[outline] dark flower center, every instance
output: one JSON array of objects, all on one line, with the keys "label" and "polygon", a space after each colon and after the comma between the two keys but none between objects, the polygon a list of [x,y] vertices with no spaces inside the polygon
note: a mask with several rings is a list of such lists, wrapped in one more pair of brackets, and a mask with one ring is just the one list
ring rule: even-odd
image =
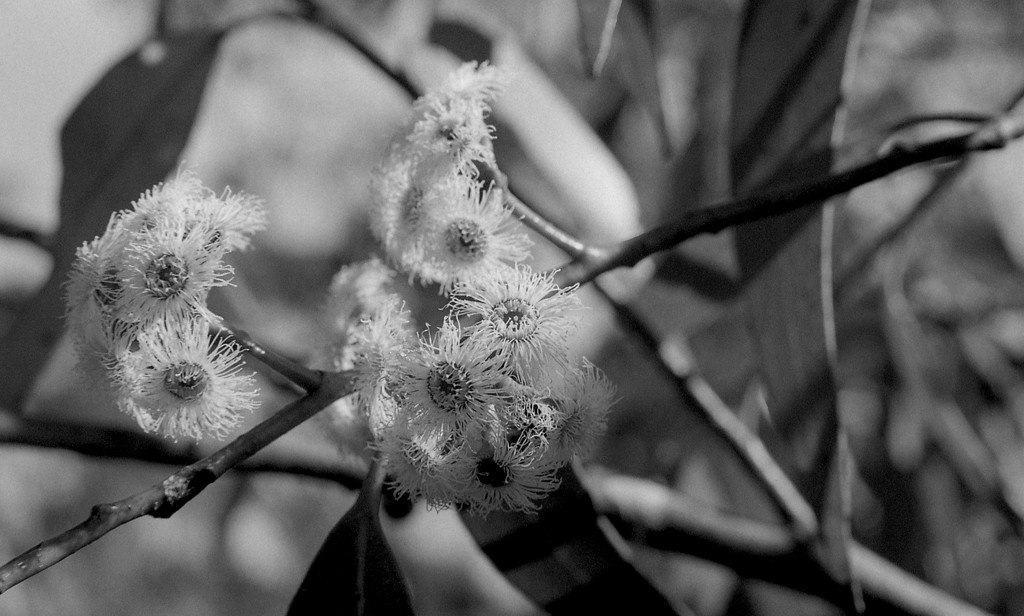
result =
[{"label": "dark flower center", "polygon": [[437,128],[437,135],[447,146],[450,153],[457,154],[469,145],[468,140],[464,134],[464,123],[458,117],[440,117]]},{"label": "dark flower center", "polygon": [[208,376],[206,370],[200,365],[190,362],[182,362],[166,370],[164,377],[164,385],[169,393],[185,401],[192,401],[202,396],[208,384]]},{"label": "dark flower center", "polygon": [[439,136],[446,141],[454,144],[460,140],[457,131],[457,127],[453,122],[449,121],[439,125],[438,132]]},{"label": "dark flower center", "polygon": [[178,295],[188,282],[190,273],[186,262],[180,257],[173,254],[164,254],[153,259],[149,264],[144,274],[146,287],[153,295],[163,298],[167,298]]},{"label": "dark flower center", "polygon": [[459,260],[469,262],[477,261],[484,255],[487,248],[487,235],[476,222],[468,219],[460,219],[448,224],[445,235],[445,245],[449,252]]},{"label": "dark flower center", "polygon": [[472,386],[468,374],[463,367],[447,362],[438,362],[430,371],[427,377],[427,392],[432,402],[439,408],[447,412],[454,413],[460,412],[468,408]]},{"label": "dark flower center", "polygon": [[511,473],[508,468],[492,458],[486,458],[478,461],[476,468],[476,478],[484,485],[495,488],[501,488],[511,483],[512,477]]},{"label": "dark flower center", "polygon": [[531,335],[537,328],[537,309],[533,304],[518,298],[503,300],[494,306],[491,319],[499,331],[504,337],[519,340],[523,339]]}]

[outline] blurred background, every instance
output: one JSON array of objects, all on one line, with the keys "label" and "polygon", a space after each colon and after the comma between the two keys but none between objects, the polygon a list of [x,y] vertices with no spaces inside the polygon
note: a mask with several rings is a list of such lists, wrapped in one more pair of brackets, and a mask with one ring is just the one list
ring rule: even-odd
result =
[{"label": "blurred background", "polygon": [[[838,213],[835,257],[840,405],[857,465],[853,509],[854,534],[860,541],[934,585],[1000,614],[1024,614],[1024,278],[1024,144],[998,152],[909,170],[856,190]],[[579,53],[577,4],[567,0],[469,1],[324,0],[324,8],[353,25],[388,62],[407,62],[411,43],[424,40],[432,16],[468,23],[495,36],[495,59],[514,65],[534,99],[498,105],[496,117],[520,132],[497,144],[500,165],[541,210],[590,241],[611,242],[662,221],[674,212],[728,196],[726,137],[732,65],[742,3],[737,0],[652,1],[653,37],[664,127],[653,121],[648,104],[621,70],[588,79]],[[349,46],[293,21],[264,20],[232,32],[222,47],[182,163],[216,189],[226,186],[261,196],[272,220],[251,251],[235,256],[236,286],[212,298],[213,308],[269,345],[304,360],[316,339],[316,309],[336,268],[374,251],[365,223],[371,170],[410,101]],[[0,597],[4,616],[155,614],[283,614],[318,546],[355,496],[330,482],[284,476],[232,474],[217,482],[170,520],[142,519],[119,530]],[[1024,84],[1024,8],[1009,0],[873,0],[848,100],[849,120],[838,160],[849,164],[876,153],[903,118],[938,112],[998,113]],[[0,2],[0,219],[50,234],[58,225],[59,129],[76,102],[111,64],[153,34],[158,3],[115,0]],[[618,384],[621,399],[593,465],[657,480],[722,509],[734,508],[747,492],[736,464],[681,407],[670,385],[652,380],[649,361],[617,330],[600,299],[588,295],[587,328],[578,346]],[[171,468],[124,460],[95,459],[56,450],[0,444],[0,561],[84,519],[93,504],[120,499],[163,479]],[[415,509],[409,517],[385,522],[422,614],[532,614],[538,611],[480,555],[454,514]],[[688,241],[674,260],[616,278],[667,336],[729,338],[718,325],[736,266],[728,233]],[[741,581],[721,566],[637,549],[637,564],[673,599],[687,602],[702,615],[830,613],[826,605],[768,585]],[[70,371],[71,359],[65,343],[49,364],[23,412],[34,419],[64,419],[134,429],[101,394],[83,393]],[[23,241],[0,238],[0,332],[7,330],[17,306],[44,282],[51,266],[45,253]],[[282,2],[174,0],[165,4],[170,29],[217,24],[288,5]],[[337,454],[312,421],[274,445],[275,451],[332,460]],[[962,124],[938,122],[903,129],[899,136],[929,138],[963,129]],[[440,303],[434,290],[408,288],[408,298],[426,319]],[[288,398],[279,383],[263,378],[264,415]],[[538,242],[536,267],[557,267],[561,256]],[[531,136],[522,123],[543,124],[557,118],[547,137]],[[713,383],[721,366],[704,353],[701,366]],[[588,177],[606,192],[598,200],[577,185]],[[882,245],[876,241],[898,225],[902,231]]]}]

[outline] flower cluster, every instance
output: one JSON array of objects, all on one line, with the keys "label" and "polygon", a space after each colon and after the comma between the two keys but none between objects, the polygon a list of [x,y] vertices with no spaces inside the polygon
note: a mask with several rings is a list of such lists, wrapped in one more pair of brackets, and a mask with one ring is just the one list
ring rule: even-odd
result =
[{"label": "flower cluster", "polygon": [[444,87],[429,93],[414,103],[412,119],[400,130],[389,146],[373,180],[374,207],[370,227],[396,266],[425,282],[439,284],[442,292],[450,292],[456,281],[485,276],[509,263],[522,260],[529,256],[530,241],[504,206],[504,197],[500,188],[479,181],[479,168],[496,168],[492,144],[491,128],[486,122],[490,99],[503,88],[501,76],[494,67],[470,63],[455,72]]},{"label": "flower cluster", "polygon": [[223,261],[229,251],[247,248],[250,234],[263,227],[265,215],[255,200],[244,195],[226,193],[219,197],[203,186],[194,173],[182,172],[173,179],[141,195],[130,210],[114,212],[103,235],[80,247],[65,292],[69,327],[79,359],[79,369],[91,383],[108,383],[113,388],[120,410],[133,416],[144,430],[197,439],[206,434],[221,438],[241,419],[239,412],[252,410],[258,403],[253,374],[243,374],[239,345],[207,337],[209,324],[218,318],[206,306],[210,289],[228,284],[233,269]]},{"label": "flower cluster", "polygon": [[441,326],[416,334],[392,287],[390,270],[378,260],[343,268],[332,285],[323,357],[329,367],[357,369],[358,392],[344,409],[365,421],[395,493],[425,500],[432,507],[458,506],[481,515],[496,509],[526,511],[535,509],[540,498],[558,486],[557,471],[575,456],[589,453],[601,433],[615,392],[596,367],[569,354],[569,340],[577,328],[580,303],[574,289],[558,288],[551,274],[533,272],[523,261],[529,256],[530,242],[507,208],[502,190],[482,179],[481,168],[496,170],[487,116],[491,100],[501,89],[501,74],[492,66],[468,63],[453,74],[444,86],[415,101],[412,117],[392,140],[373,180],[375,207],[370,225],[391,264],[426,284],[436,284],[449,299]]},{"label": "flower cluster", "polygon": [[400,299],[390,290],[394,272],[378,259],[371,260],[343,267],[335,276],[329,288],[329,300],[321,311],[325,319],[320,325],[322,336],[311,362],[318,369],[338,371],[360,367],[357,387],[355,392],[337,401],[316,417],[327,423],[326,434],[334,439],[343,453],[361,455],[367,453],[367,444],[373,440],[372,426],[379,426],[392,415],[389,408],[383,408],[374,401],[381,399],[376,393],[383,385],[384,368],[408,347],[413,336],[409,315]]}]

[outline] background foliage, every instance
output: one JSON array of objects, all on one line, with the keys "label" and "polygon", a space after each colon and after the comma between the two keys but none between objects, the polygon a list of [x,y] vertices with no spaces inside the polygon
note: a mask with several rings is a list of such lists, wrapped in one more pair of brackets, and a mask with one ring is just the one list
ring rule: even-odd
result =
[{"label": "background foliage", "polygon": [[[1022,408],[1024,346],[1021,145],[961,162],[915,168],[855,190],[837,210],[835,253],[837,360],[835,404],[848,435],[857,473],[844,484],[852,491],[851,529],[858,540],[931,583],[993,612],[1018,613],[1024,581]],[[526,199],[590,242],[613,242],[729,193],[729,108],[743,8],[739,3],[696,0],[625,4],[651,8],[624,21],[606,71],[588,79],[577,35],[580,13],[572,2],[324,2],[331,15],[356,26],[388,62],[401,62],[411,42],[428,35],[430,10],[494,34],[494,60],[513,62],[532,81],[531,100],[499,103],[499,162]],[[215,309],[284,353],[302,360],[315,342],[315,310],[335,269],[372,251],[365,224],[369,173],[409,99],[359,53],[318,31],[288,20],[260,20],[231,33],[222,40],[183,160],[213,186],[227,185],[263,196],[272,218],[254,251],[237,256],[237,287],[216,297]],[[326,482],[274,475],[229,475],[169,520],[141,519],[1,597],[2,611],[9,614],[283,613],[317,548],[355,495]],[[835,153],[840,165],[873,155],[904,117],[951,110],[997,113],[1020,86],[1024,16],[1012,1],[874,1],[848,91],[846,129]],[[56,135],[65,114],[116,57],[151,34],[157,5],[96,0],[72,5],[0,3],[3,56],[0,120],[11,145],[0,154],[1,218],[49,233],[57,227]],[[774,521],[777,514],[728,449],[690,412],[594,294],[580,346],[618,383],[622,397],[595,466],[659,481],[726,511]],[[736,254],[732,232],[690,240],[650,267],[608,281],[669,341],[688,340],[703,373],[750,426],[763,426],[763,397],[746,385],[757,342],[744,337],[738,288],[749,276],[750,258]],[[5,444],[0,450],[0,553],[13,555],[77,522],[93,503],[110,501],[166,476],[168,468]],[[383,521],[411,585],[418,613],[534,613],[534,607],[487,562],[452,513],[416,511],[407,518]],[[718,564],[639,548],[637,564],[669,597],[702,615],[821,613],[824,603],[765,583],[745,581]],[[66,348],[51,360],[23,411],[27,418],[132,427],[105,399],[85,397],[69,374]],[[47,258],[24,242],[2,239],[0,327],[7,329],[20,305],[46,277]],[[168,2],[165,25],[172,29],[217,26],[279,5],[229,1],[207,2]],[[274,452],[332,459],[334,452],[310,424],[275,443]],[[809,312],[791,308],[763,313],[802,332],[817,331]],[[928,123],[898,133],[923,140],[960,128],[957,124]],[[180,101],[161,98],[151,116],[165,129]],[[814,262],[790,281],[813,290],[821,264]],[[779,364],[795,378],[806,376],[804,358],[779,357]],[[267,376],[265,409],[273,409],[287,394]],[[575,109],[594,133],[551,121]],[[872,242],[907,218],[914,222],[879,250]],[[621,166],[633,189],[593,172]],[[558,266],[564,259],[546,247],[535,257],[540,267]],[[429,314],[439,301],[429,291],[420,295],[420,313]],[[615,156],[610,162],[588,141],[595,133]],[[661,99],[650,88],[654,58]],[[913,214],[938,181],[944,185]],[[9,361],[25,349],[2,348]]]}]

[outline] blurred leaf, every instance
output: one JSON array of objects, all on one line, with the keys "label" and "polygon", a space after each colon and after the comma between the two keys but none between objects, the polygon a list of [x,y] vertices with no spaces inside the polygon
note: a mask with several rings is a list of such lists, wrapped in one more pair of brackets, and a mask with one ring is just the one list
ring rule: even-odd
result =
[{"label": "blurred leaf", "polygon": [[383,471],[375,462],[355,502],[328,535],[313,561],[288,610],[288,616],[301,616],[325,614],[345,614],[402,616],[414,614],[402,574],[383,533],[379,518],[380,493],[383,482]]},{"label": "blurred leaf", "polygon": [[[737,254],[746,289],[743,299],[747,322],[754,337],[759,374],[766,389],[771,424],[783,441],[773,446],[773,455],[788,461],[797,484],[820,518],[818,555],[838,579],[849,579],[848,547],[851,462],[837,413],[833,372],[835,348],[831,280],[832,204],[741,226],[736,231]],[[810,4],[801,0],[755,1],[748,4],[741,35],[733,107],[732,164],[735,194],[746,195],[773,184],[826,174],[832,169],[832,151],[843,128],[836,122],[850,42],[858,39],[857,13],[866,15],[867,2],[828,1]]]},{"label": "blurred leaf", "polygon": [[61,223],[53,242],[54,267],[49,281],[37,295],[22,307],[1,343],[0,370],[6,377],[0,381],[0,406],[17,409],[60,334],[63,305],[61,289],[78,245],[102,233],[112,212],[124,208],[173,170],[189,136],[224,30],[187,32],[145,43],[114,66],[79,103],[66,122],[61,133],[61,147],[64,172],[60,198]]},{"label": "blurred leaf", "polygon": [[561,486],[544,500],[538,513],[493,512],[484,518],[463,514],[462,519],[485,553],[512,583],[550,614],[621,614],[672,615],[677,613],[667,600],[625,560],[613,540],[623,541],[597,516],[592,500],[581,484],[575,471],[568,466],[563,469]]},{"label": "blurred leaf", "polygon": [[981,194],[981,199],[986,203],[999,232],[1002,242],[1018,270],[1024,270],[1024,208],[1020,207],[1024,194],[1024,179],[1019,172],[1024,161],[1024,143],[1016,141],[995,152],[983,154],[975,157],[977,164],[973,165],[973,185]]},{"label": "blurred leaf", "polygon": [[654,121],[664,156],[671,154],[672,146],[667,126],[659,81],[650,3],[646,0],[611,0],[607,1],[577,0],[577,7],[580,20],[579,34],[581,51],[584,59],[584,68],[594,77],[601,75],[607,64],[615,71],[617,78],[627,86],[631,95],[637,98]]}]

